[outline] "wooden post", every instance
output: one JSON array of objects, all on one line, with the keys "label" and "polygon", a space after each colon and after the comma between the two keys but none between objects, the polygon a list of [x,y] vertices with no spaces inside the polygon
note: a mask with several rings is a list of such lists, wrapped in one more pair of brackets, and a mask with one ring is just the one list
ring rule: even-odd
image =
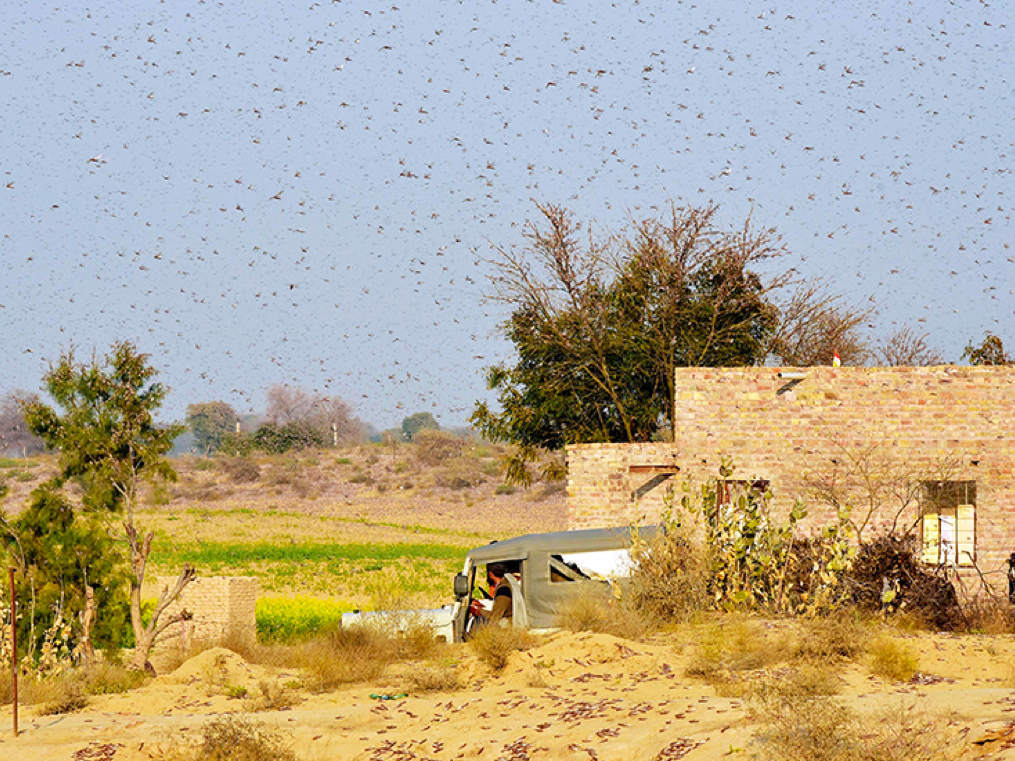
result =
[{"label": "wooden post", "polygon": [[15,583],[14,579],[15,569],[10,566],[9,573],[11,603],[10,607],[11,623],[12,690],[13,726],[13,733],[15,738],[19,735],[18,722],[18,669],[16,623],[16,604]]}]

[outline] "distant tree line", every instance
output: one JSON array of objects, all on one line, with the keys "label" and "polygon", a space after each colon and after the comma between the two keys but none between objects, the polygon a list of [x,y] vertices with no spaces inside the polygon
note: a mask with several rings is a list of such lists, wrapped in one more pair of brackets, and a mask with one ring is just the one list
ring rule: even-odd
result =
[{"label": "distant tree line", "polygon": [[222,401],[205,402],[187,405],[186,422],[194,436],[197,449],[206,454],[216,451],[234,454],[245,454],[255,450],[276,454],[292,450],[346,444],[364,440],[366,435],[366,425],[354,416],[349,405],[339,398],[311,394],[297,387],[274,385],[267,390],[266,420],[253,431],[242,431],[239,416],[230,405]]}]

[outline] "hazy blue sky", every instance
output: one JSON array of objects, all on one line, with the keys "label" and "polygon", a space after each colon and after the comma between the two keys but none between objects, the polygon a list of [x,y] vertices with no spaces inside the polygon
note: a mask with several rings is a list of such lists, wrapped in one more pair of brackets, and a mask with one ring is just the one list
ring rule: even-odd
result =
[{"label": "hazy blue sky", "polygon": [[242,411],[262,408],[265,387],[287,382],[346,398],[361,416],[384,427],[421,408],[448,424],[462,421],[483,391],[483,367],[509,355],[495,328],[504,313],[481,301],[490,243],[516,244],[533,199],[564,202],[583,218],[609,227],[665,203],[719,202],[725,223],[741,223],[747,213],[778,229],[802,273],[826,276],[855,303],[874,299],[879,334],[904,321],[928,333],[947,359],[957,360],[965,343],[991,329],[1015,343],[1015,269],[1011,204],[1015,130],[1013,15],[1005,2],[617,2],[407,2],[399,5],[350,2],[48,2],[4,0],[5,42],[0,51],[0,323],[4,327],[0,389],[37,388],[47,363],[73,342],[84,354],[129,337],[150,353],[172,390],[167,412],[179,416],[188,402],[224,398]]}]

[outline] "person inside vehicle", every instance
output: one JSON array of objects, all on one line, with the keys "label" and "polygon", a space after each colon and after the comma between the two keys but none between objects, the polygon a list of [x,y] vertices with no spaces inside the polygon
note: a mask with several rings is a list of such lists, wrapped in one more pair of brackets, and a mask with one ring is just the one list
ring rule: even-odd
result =
[{"label": "person inside vehicle", "polygon": [[520,570],[520,562],[495,562],[487,565],[487,582],[493,602],[492,607],[488,612],[478,599],[474,599],[470,606],[470,613],[475,617],[477,621],[486,624],[493,624],[512,618],[513,600],[512,588],[507,578],[507,574],[514,574],[517,580]]}]

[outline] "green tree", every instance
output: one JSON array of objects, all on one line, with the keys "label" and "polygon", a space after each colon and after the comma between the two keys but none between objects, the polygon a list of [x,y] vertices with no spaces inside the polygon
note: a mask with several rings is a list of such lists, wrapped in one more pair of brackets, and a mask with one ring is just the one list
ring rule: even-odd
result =
[{"label": "green tree", "polygon": [[634,222],[628,229],[598,239],[585,235],[566,208],[541,204],[542,224],[527,223],[522,250],[498,249],[493,264],[493,296],[514,309],[503,327],[517,354],[516,363],[489,368],[487,386],[498,394],[499,413],[483,402],[477,403],[471,421],[488,439],[519,444],[518,456],[508,464],[507,479],[526,481],[525,463],[534,458],[536,448],[558,449],[571,442],[649,441],[663,423],[672,421],[676,366],[750,365],[764,360],[778,324],[778,310],[768,299],[769,290],[785,280],[779,277],[767,284],[750,268],[780,253],[772,231],[755,231],[749,223],[737,231],[720,231],[715,222],[717,207],[671,208],[665,216]]},{"label": "green tree", "polygon": [[[76,511],[70,501],[50,484],[45,484],[33,491],[25,509],[13,520],[0,513],[0,524],[5,529],[0,539],[18,570],[18,596],[29,603],[19,618],[19,640],[27,643],[29,656],[35,651],[46,628],[39,621],[59,609],[65,620],[85,624],[74,634],[86,655],[90,656],[92,643],[103,646],[120,644],[128,610],[123,595],[126,578],[126,568],[120,553],[116,550],[107,515],[97,510]],[[90,607],[104,611],[93,632],[85,612]]]},{"label": "green tree", "polygon": [[206,402],[188,405],[186,411],[186,423],[194,435],[196,445],[206,453],[218,450],[221,446],[223,437],[235,431],[238,418],[236,412],[228,403],[221,401]]},{"label": "green tree", "polygon": [[983,340],[978,346],[971,343],[965,347],[962,357],[966,359],[973,365],[1006,365],[1015,364],[1015,358],[1006,353],[1001,338],[987,331]]},{"label": "green tree", "polygon": [[59,473],[52,483],[56,487],[72,479],[80,485],[84,510],[102,510],[120,517],[128,552],[129,608],[136,649],[129,665],[137,669],[150,668],[147,658],[158,636],[173,624],[191,617],[187,610],[171,616],[164,613],[196,575],[188,563],[171,586],[162,588],[147,622],[142,619],[141,594],[154,533],[139,531],[135,517],[142,482],[176,478],[166,456],[181,428],[177,426],[160,426],[153,417],[166,396],[167,387],[153,380],[156,374],[147,355],[138,351],[132,342],[117,342],[101,362],[94,357],[88,362],[78,362],[72,350],[64,352],[44,377],[44,386],[60,410],[39,401],[27,402],[24,415],[31,430],[59,453]]},{"label": "green tree", "polygon": [[440,426],[431,413],[427,412],[418,412],[404,418],[401,425],[401,429],[404,437],[408,440],[412,440],[415,435],[420,431],[426,429],[439,430]]}]

